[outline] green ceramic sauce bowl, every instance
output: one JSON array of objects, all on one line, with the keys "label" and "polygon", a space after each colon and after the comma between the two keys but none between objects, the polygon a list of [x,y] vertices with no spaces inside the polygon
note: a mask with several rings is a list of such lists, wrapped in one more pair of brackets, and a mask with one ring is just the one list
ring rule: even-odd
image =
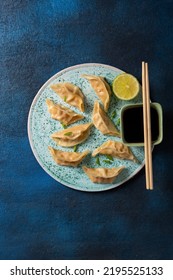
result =
[{"label": "green ceramic sauce bowl", "polygon": [[[143,105],[142,103],[138,103],[136,104],[132,104],[126,105],[122,107],[120,116],[121,130],[122,141],[125,145],[130,146],[144,146],[143,122]],[[151,126],[152,144],[155,145],[160,144],[163,138],[163,113],[161,105],[158,103],[150,103],[151,113]]]}]

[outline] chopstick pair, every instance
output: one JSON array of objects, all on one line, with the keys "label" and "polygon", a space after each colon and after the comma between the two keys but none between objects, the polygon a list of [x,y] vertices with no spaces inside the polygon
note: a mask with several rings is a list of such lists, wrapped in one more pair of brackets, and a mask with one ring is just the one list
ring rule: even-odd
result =
[{"label": "chopstick pair", "polygon": [[143,115],[144,135],[144,141],[145,161],[145,165],[146,185],[146,189],[153,190],[153,176],[152,157],[152,148],[151,129],[151,123],[150,104],[150,100],[149,83],[148,64],[149,63],[142,62],[142,86],[143,106]]}]

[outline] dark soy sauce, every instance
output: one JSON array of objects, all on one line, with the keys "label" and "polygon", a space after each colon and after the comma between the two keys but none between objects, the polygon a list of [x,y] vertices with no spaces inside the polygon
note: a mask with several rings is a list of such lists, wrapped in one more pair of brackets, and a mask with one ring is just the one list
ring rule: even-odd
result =
[{"label": "dark soy sauce", "polygon": [[[129,108],[123,112],[123,123],[124,129],[123,127],[125,141],[129,143],[143,143],[144,141],[143,122],[143,108],[144,107],[141,106],[137,107]],[[158,139],[159,133],[159,124],[158,113],[156,109],[152,107],[151,108],[151,131],[152,141],[156,141]]]}]

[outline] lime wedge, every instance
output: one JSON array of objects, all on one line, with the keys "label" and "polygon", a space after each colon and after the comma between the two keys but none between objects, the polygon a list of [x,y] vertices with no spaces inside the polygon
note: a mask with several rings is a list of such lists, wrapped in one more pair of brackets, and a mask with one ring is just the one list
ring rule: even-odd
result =
[{"label": "lime wedge", "polygon": [[112,85],[112,89],[116,97],[122,100],[131,100],[135,98],[138,94],[140,89],[140,86],[138,81],[133,75],[125,73],[118,75],[114,80]]}]

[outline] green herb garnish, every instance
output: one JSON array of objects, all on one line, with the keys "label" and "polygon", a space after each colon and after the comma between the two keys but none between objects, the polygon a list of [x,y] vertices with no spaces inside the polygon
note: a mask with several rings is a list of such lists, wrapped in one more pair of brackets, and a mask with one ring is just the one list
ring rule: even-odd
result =
[{"label": "green herb garnish", "polygon": [[72,134],[72,132],[67,132],[63,134],[66,136],[71,136]]},{"label": "green herb garnish", "polygon": [[116,115],[116,111],[113,111],[111,115],[112,120]]},{"label": "green herb garnish", "polygon": [[120,125],[120,118],[119,118],[116,123],[117,126]]},{"label": "green herb garnish", "polygon": [[113,163],[109,160],[104,160],[102,161],[108,164],[110,164]]},{"label": "green herb garnish", "polygon": [[65,95],[64,100],[65,103],[67,99],[67,98]]},{"label": "green herb garnish", "polygon": [[73,149],[74,152],[78,151],[77,150],[77,145],[75,145]]},{"label": "green herb garnish", "polygon": [[106,155],[107,159],[111,161],[114,161],[113,157],[110,155]]},{"label": "green herb garnish", "polygon": [[100,160],[98,156],[96,159],[96,164],[100,166],[101,164],[100,165]]},{"label": "green herb garnish", "polygon": [[61,124],[64,129],[68,128],[66,127],[68,126],[62,123]]}]

